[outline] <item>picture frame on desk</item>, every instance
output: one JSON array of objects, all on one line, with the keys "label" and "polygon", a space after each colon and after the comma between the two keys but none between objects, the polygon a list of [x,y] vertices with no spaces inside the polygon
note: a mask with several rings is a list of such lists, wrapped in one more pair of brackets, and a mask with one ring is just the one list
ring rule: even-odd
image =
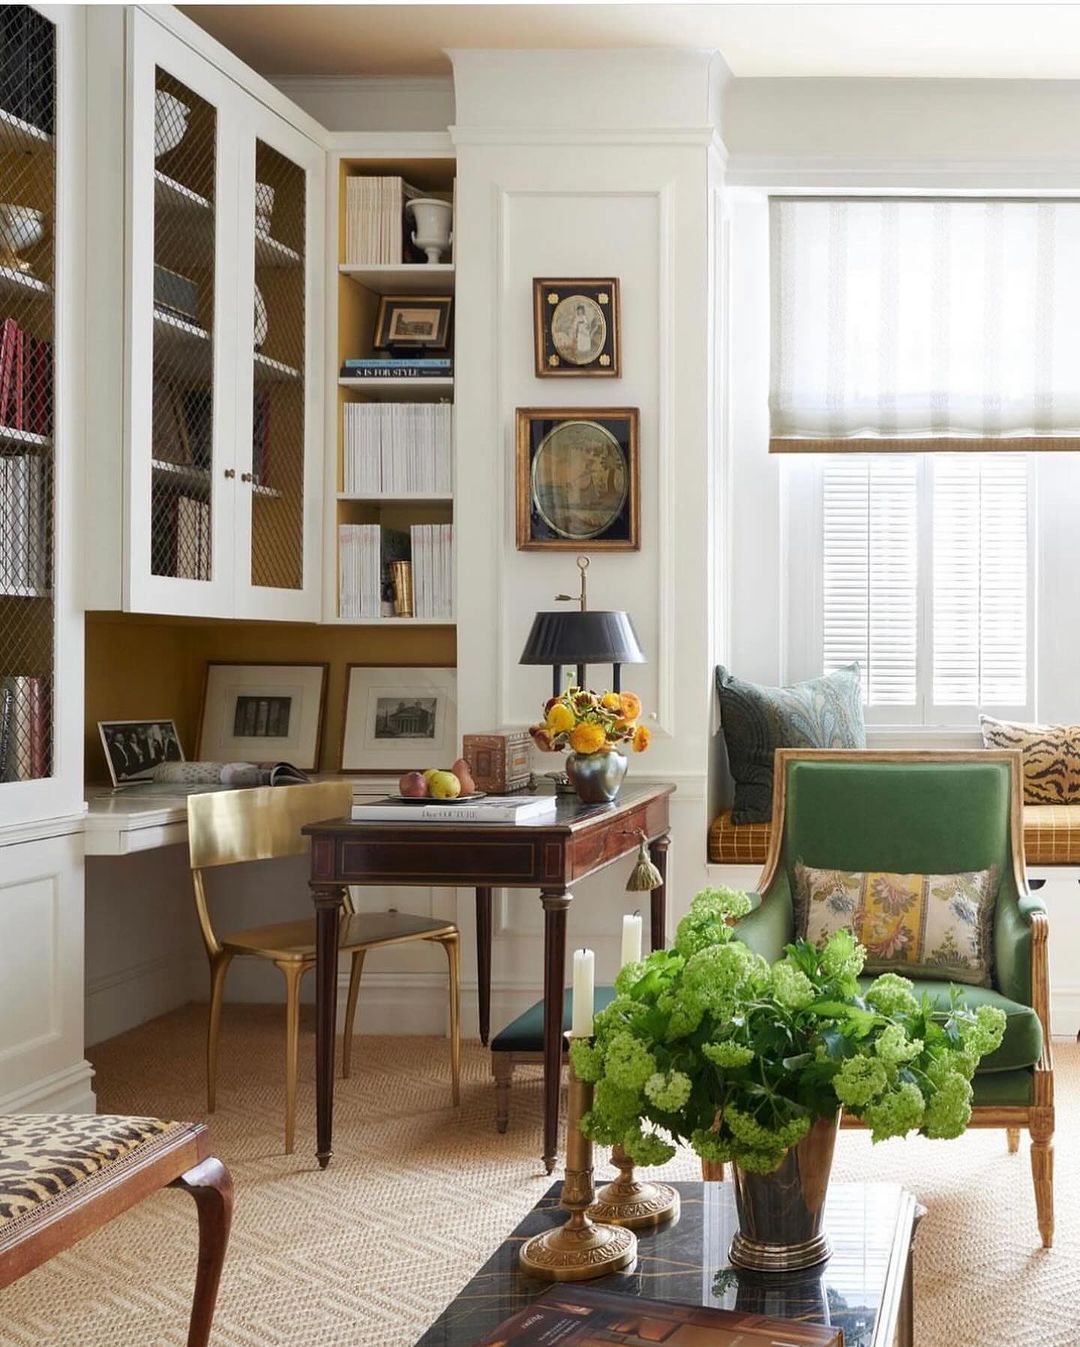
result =
[{"label": "picture frame on desk", "polygon": [[209,661],[206,667],[203,702],[198,738],[199,761],[289,762],[310,773],[318,769],[322,740],[328,663],[261,663]]},{"label": "picture frame on desk", "polygon": [[346,667],[346,693],[340,765],[343,774],[398,775],[407,771],[446,766],[457,758],[456,675],[455,668],[424,666],[378,666],[351,664]]},{"label": "picture frame on desk", "polygon": [[111,782],[114,788],[134,782],[152,780],[152,769],[166,762],[184,762],[185,758],[174,720],[161,718],[151,719],[97,722]]}]

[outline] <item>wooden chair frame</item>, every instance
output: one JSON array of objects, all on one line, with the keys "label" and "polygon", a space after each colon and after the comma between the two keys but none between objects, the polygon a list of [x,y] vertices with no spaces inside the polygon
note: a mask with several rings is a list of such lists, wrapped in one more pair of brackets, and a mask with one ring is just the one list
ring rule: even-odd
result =
[{"label": "wooden chair frame", "polygon": [[[1030,915],[1032,1006],[1041,1022],[1043,1041],[1041,1057],[1033,1069],[1033,1096],[1030,1106],[981,1106],[973,1108],[970,1127],[1006,1129],[1009,1153],[1018,1150],[1020,1129],[1027,1128],[1030,1138],[1030,1155],[1039,1230],[1044,1247],[1051,1247],[1054,1233],[1053,1144],[1055,1121],[1049,998],[1048,943],[1049,924],[1045,912]],[[779,868],[785,820],[788,764],[797,761],[814,761],[904,763],[933,763],[1005,761],[1010,764],[1010,835],[1013,872],[1019,898],[1029,896],[1024,860],[1022,754],[1015,750],[968,750],[949,752],[798,749],[779,749],[775,752],[772,815],[773,824],[767,857],[757,884],[757,893],[765,895]],[[861,1120],[843,1114],[843,1127],[862,1127]]]},{"label": "wooden chair frame", "polygon": [[233,1184],[228,1169],[209,1152],[209,1134],[202,1124],[186,1124],[144,1143],[125,1156],[0,1228],[0,1288],[7,1286],[164,1187],[176,1187],[190,1193],[196,1204],[199,1227],[199,1244],[195,1287],[187,1341],[188,1347],[207,1347],[227,1245],[233,1206]]}]

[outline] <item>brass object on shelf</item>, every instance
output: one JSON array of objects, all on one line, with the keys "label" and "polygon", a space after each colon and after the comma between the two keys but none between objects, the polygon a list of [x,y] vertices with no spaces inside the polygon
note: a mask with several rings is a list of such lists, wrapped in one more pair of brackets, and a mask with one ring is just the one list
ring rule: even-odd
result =
[{"label": "brass object on shelf", "polygon": [[395,617],[410,617],[414,616],[412,569],[410,561],[399,561],[390,562],[390,570],[393,589],[393,609]]},{"label": "brass object on shelf", "polygon": [[521,1248],[519,1262],[523,1272],[541,1278],[559,1281],[587,1280],[630,1268],[637,1258],[637,1238],[626,1226],[597,1223],[587,1214],[595,1196],[592,1159],[592,1144],[580,1131],[580,1121],[592,1105],[593,1087],[578,1078],[571,1059],[568,1069],[568,1103],[566,1161],[561,1206],[571,1214],[567,1223],[529,1239]]},{"label": "brass object on shelf", "polygon": [[622,1146],[617,1144],[612,1148],[611,1161],[620,1171],[619,1178],[604,1186],[597,1195],[597,1200],[588,1209],[587,1215],[595,1221],[620,1225],[629,1229],[649,1228],[678,1218],[680,1211],[680,1199],[677,1190],[665,1183],[637,1180],[634,1173],[634,1162],[625,1152]]}]

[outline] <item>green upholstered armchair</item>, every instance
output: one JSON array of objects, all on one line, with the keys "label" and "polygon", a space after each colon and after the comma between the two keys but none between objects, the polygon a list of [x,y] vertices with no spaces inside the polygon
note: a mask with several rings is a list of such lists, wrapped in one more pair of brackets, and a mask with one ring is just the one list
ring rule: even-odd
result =
[{"label": "green upholstered armchair", "polygon": [[[1038,1223],[1044,1247],[1053,1239],[1053,1077],[1049,1031],[1048,922],[1041,899],[1027,891],[1024,871],[1020,753],[1001,751],[934,753],[778,749],[776,753],[770,850],[759,882],[760,904],[736,926],[741,940],[772,961],[795,936],[793,899],[795,863],[822,868],[914,874],[966,872],[996,866],[1001,877],[994,914],[992,987],[963,987],[963,998],[970,1004],[988,1002],[1004,1009],[1008,1023],[1001,1047],[983,1061],[975,1077],[972,1126],[1007,1128],[1009,1151],[1018,1149],[1020,1128],[1028,1128]],[[917,990],[948,1004],[948,980],[918,980]],[[844,1124],[861,1125],[845,1116]]]}]

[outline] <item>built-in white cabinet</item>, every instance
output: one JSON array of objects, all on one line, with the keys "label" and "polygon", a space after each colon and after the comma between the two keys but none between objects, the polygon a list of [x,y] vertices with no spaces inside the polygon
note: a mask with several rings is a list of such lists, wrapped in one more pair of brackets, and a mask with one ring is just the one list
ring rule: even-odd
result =
[{"label": "built-in white cabinet", "polygon": [[110,329],[99,357],[101,381],[92,380],[91,458],[103,474],[87,480],[98,507],[88,555],[87,606],[159,614],[317,621],[321,603],[321,557],[324,149],[169,27],[139,8],[91,15],[91,121],[109,141],[90,149],[92,226],[102,243],[118,228],[123,254],[90,279],[90,313],[100,312]]}]

